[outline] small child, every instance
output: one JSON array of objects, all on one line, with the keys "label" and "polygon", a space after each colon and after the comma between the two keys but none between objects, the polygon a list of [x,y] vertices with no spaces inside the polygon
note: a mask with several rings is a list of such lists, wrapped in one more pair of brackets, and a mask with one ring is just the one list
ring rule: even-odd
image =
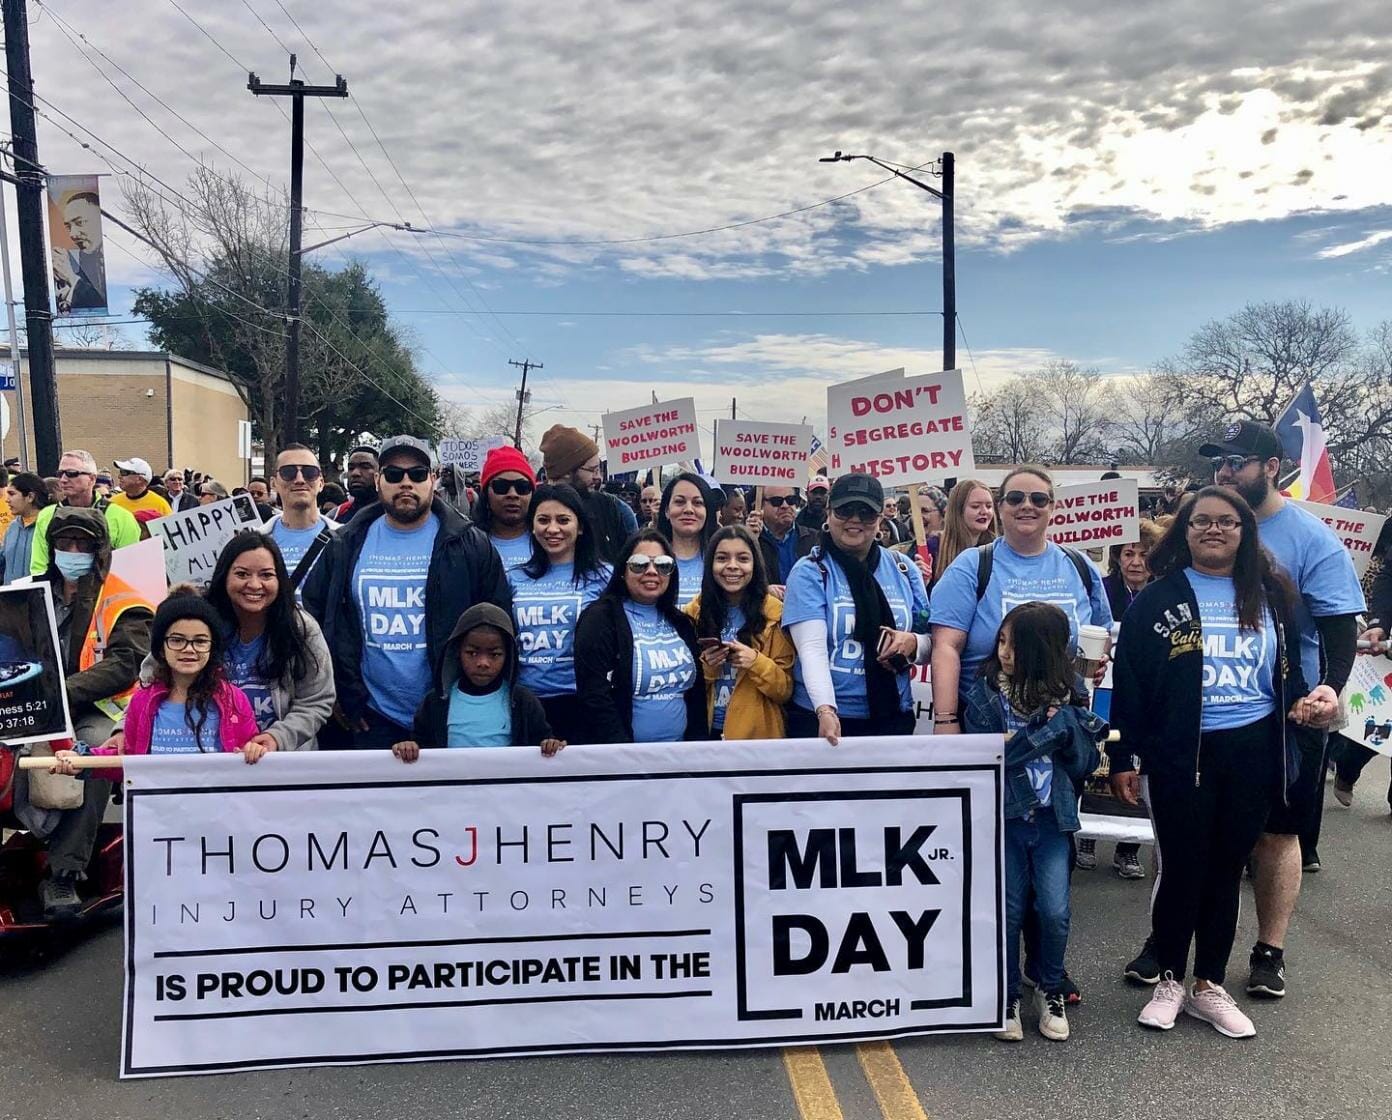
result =
[{"label": "small child", "polygon": [[392,753],[404,762],[416,762],[422,748],[450,747],[540,746],[543,756],[552,757],[567,744],[553,736],[540,700],[530,690],[516,682],[518,663],[514,628],[510,615],[491,603],[480,603],[463,612],[444,649],[438,689],[429,692],[416,712],[413,727],[414,739],[394,744]]},{"label": "small child", "polygon": [[1096,741],[1106,734],[1106,724],[1089,710],[1085,687],[1075,672],[1070,624],[1059,606],[1032,601],[1013,608],[1001,622],[994,654],[985,661],[964,705],[963,730],[968,733],[1003,733],[1006,737],[1004,810],[1007,973],[1007,1015],[1005,1029],[995,1036],[1006,1041],[1021,1041],[1019,942],[1026,911],[1032,899],[1040,927],[1039,976],[1036,992],[1040,1034],[1057,1041],[1070,1037],[1062,988],[1070,917],[1069,881],[1072,859],[1069,836],[1079,828],[1077,787],[1101,760]]}]

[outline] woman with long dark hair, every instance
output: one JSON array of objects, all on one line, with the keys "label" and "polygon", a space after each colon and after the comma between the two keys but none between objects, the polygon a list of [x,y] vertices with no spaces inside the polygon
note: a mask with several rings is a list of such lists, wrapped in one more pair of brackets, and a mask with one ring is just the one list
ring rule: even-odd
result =
[{"label": "woman with long dark hair", "polygon": [[[1156,579],[1140,593],[1123,618],[1116,656],[1111,716],[1122,740],[1108,747],[1112,788],[1128,804],[1137,805],[1140,791],[1135,759],[1144,770],[1160,865],[1152,910],[1152,937],[1162,978],[1138,1020],[1143,1025],[1168,1031],[1182,1009],[1229,1037],[1250,1037],[1256,1029],[1222,986],[1236,930],[1242,869],[1274,806],[1285,803],[1295,742],[1287,740],[1287,718],[1312,726],[1328,726],[1338,709],[1308,697],[1298,657],[1287,655],[1287,635],[1296,633],[1292,621],[1293,589],[1260,546],[1254,512],[1234,490],[1208,486],[1178,511],[1173,524],[1148,558]],[[1194,983],[1185,987],[1191,941],[1194,945]]]},{"label": "woman with long dark hair", "polygon": [[684,607],[698,594],[701,584],[706,547],[716,528],[715,504],[710,486],[701,476],[691,472],[683,472],[668,482],[662,494],[655,527],[670,540],[677,563],[676,586],[677,607]]},{"label": "woman with long dark hair", "polygon": [[579,741],[594,743],[662,742],[705,739],[708,735],[704,687],[698,667],[699,652],[694,623],[677,608],[676,558],[666,534],[650,528],[633,534],[621,548],[611,577],[601,596],[582,613],[575,635],[576,686],[584,721]]},{"label": "woman with long dark hair", "polygon": [[771,593],[758,542],[745,527],[737,525],[718,529],[707,548],[701,592],[684,610],[695,621],[706,688],[707,712],[712,734],[729,740],[778,739],[786,734],[783,707],[791,696],[793,685],[791,673],[796,649],[781,627],[782,603]]},{"label": "woman with long dark hair", "polygon": [[547,483],[537,488],[527,512],[527,536],[532,545],[529,561],[506,572],[514,593],[512,609],[519,664],[518,681],[539,698],[555,737],[568,742],[581,741],[583,718],[576,692],[575,657],[575,632],[581,612],[600,596],[613,571],[598,555],[598,542],[582,498],[571,485]]}]

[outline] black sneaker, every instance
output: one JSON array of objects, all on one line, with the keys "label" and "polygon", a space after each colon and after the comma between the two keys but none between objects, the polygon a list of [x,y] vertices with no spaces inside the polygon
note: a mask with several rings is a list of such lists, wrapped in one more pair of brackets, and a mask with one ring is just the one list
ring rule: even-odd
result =
[{"label": "black sneaker", "polygon": [[1161,968],[1154,951],[1154,940],[1152,935],[1147,937],[1141,953],[1124,967],[1124,975],[1127,980],[1140,985],[1156,985],[1161,977]]},{"label": "black sneaker", "polygon": [[47,877],[40,885],[40,894],[45,920],[55,922],[70,921],[81,915],[82,904],[76,890],[76,880],[70,875],[61,875]]},{"label": "black sneaker", "polygon": [[1269,998],[1282,998],[1286,993],[1283,953],[1264,949],[1254,948],[1250,957],[1250,974],[1245,990],[1251,995]]},{"label": "black sneaker", "polygon": [[[1082,992],[1070,975],[1065,972],[1060,991],[1066,1003],[1070,1005],[1079,1005],[1082,1000]],[[1026,965],[1022,972],[1022,985],[1036,990],[1039,986],[1038,976],[1031,974],[1030,966]]]}]

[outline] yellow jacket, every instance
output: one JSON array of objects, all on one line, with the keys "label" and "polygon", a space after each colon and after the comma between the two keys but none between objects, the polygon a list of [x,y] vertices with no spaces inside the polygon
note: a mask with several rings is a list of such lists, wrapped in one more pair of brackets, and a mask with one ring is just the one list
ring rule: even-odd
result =
[{"label": "yellow jacket", "polygon": [[[793,688],[792,667],[795,657],[795,649],[791,640],[781,626],[782,602],[772,595],[767,595],[763,607],[765,627],[752,644],[758,655],[750,669],[737,671],[736,682],[727,707],[722,736],[729,740],[762,740],[783,738],[785,734],[784,705],[791,697]],[[721,671],[702,662],[707,694],[707,714],[710,719],[714,711],[715,686]],[[699,625],[701,600],[699,595],[683,609]]]}]

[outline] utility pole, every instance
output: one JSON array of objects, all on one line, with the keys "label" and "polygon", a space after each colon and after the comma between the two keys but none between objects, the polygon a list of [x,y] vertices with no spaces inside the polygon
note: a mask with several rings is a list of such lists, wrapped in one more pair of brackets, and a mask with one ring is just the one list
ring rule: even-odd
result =
[{"label": "utility pole", "polygon": [[948,370],[956,368],[956,344],[955,236],[954,221],[955,159],[953,152],[944,152],[941,157],[942,207],[942,247],[943,255],[942,278],[943,302],[943,369]]},{"label": "utility pole", "polygon": [[44,223],[45,173],[39,168],[32,74],[30,64],[26,0],[3,0],[3,24],[10,96],[10,119],[17,180],[17,205],[28,350],[30,391],[35,439],[35,460],[31,467],[46,477],[56,472],[62,449],[53,348],[49,288],[50,263],[45,248]]},{"label": "utility pole", "polygon": [[[12,285],[7,223],[3,195],[0,191],[0,267],[3,273],[3,285],[10,355],[11,378],[13,382],[16,405],[16,422],[21,464],[26,469],[31,469],[34,464],[30,458],[23,382]],[[5,179],[18,184],[19,180],[6,175]]]},{"label": "utility pole", "polygon": [[733,420],[737,419],[737,398],[732,397],[731,410],[731,419]]},{"label": "utility pole", "polygon": [[530,393],[526,390],[527,376],[531,368],[539,369],[544,368],[543,364],[526,359],[521,362],[509,359],[508,364],[522,370],[521,386],[516,392],[516,397],[518,401],[514,442],[516,447],[520,450],[524,407],[530,399]]},{"label": "utility pole", "polygon": [[304,104],[304,97],[347,97],[347,83],[341,75],[336,75],[336,84],[332,86],[313,86],[295,78],[296,55],[290,54],[290,80],[288,85],[264,85],[254,72],[249,74],[248,88],[255,96],[289,96],[292,102],[291,185],[288,282],[287,287],[287,330],[283,442],[296,442],[299,438],[299,348],[301,329],[301,295]]}]

